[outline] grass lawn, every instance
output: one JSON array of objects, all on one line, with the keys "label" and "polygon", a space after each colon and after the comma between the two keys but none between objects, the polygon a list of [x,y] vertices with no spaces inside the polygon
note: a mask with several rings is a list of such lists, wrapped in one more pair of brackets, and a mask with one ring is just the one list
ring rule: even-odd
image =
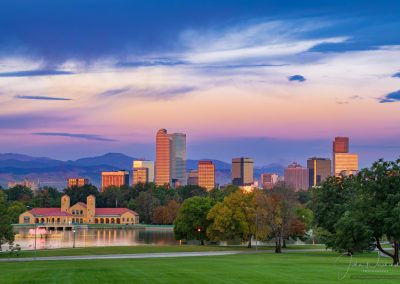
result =
[{"label": "grass lawn", "polygon": [[[143,259],[84,260],[70,261],[44,261],[17,263],[0,263],[0,283],[156,283],[308,283],[399,283],[400,277],[400,267],[388,267],[380,266],[374,269],[370,267],[377,262],[376,254],[364,254],[351,258],[354,264],[357,260],[358,266],[351,267],[343,280],[338,281],[338,274],[344,275],[349,265],[350,257],[338,257],[338,254],[330,252],[294,252],[279,254],[268,253],[229,255],[225,256]],[[381,264],[390,264],[390,259],[380,259]],[[339,264],[334,265],[337,259]],[[368,261],[370,266],[367,268]]]},{"label": "grass lawn", "polygon": [[[214,245],[204,246],[187,245],[179,246],[150,246],[144,245],[142,246],[121,246],[99,247],[73,248],[60,249],[38,250],[37,255],[38,257],[53,256],[92,255],[115,254],[153,253],[174,252],[186,252],[209,251],[245,250],[246,251],[255,251],[255,247],[249,249],[243,246],[218,246]],[[7,252],[0,253],[0,258],[29,257],[34,257],[34,251],[20,251],[18,257],[15,253],[11,255]],[[288,247],[288,249],[308,249],[315,248],[320,249],[325,247],[322,245],[299,245],[297,246],[293,245]],[[271,250],[275,247],[259,247],[259,250]]]}]

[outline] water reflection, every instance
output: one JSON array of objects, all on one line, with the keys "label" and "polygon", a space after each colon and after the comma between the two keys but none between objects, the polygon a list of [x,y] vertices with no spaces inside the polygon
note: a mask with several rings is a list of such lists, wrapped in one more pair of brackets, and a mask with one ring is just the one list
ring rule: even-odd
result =
[{"label": "water reflection", "polygon": [[[149,244],[150,245],[174,245],[179,243],[174,238],[173,230],[147,230],[143,228],[127,228],[119,229],[111,228],[97,229],[77,228],[75,234],[75,247],[113,246],[129,246]],[[36,243],[37,249],[66,248],[72,248],[74,240],[74,231],[51,231],[41,229],[43,230],[37,232],[36,239]],[[35,235],[33,229],[19,228],[15,230],[17,234],[14,243],[20,245],[22,250],[34,250]],[[4,244],[3,250],[7,248]]]}]

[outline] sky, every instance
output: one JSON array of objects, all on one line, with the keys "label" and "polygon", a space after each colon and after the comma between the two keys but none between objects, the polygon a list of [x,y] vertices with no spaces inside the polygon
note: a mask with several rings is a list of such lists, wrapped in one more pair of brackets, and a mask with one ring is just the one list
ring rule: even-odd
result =
[{"label": "sky", "polygon": [[304,165],[307,158],[313,156],[331,157],[332,139],[336,136],[350,136],[350,151],[360,153],[360,166],[365,167],[378,158],[395,159],[400,156],[400,1],[323,1],[291,1],[213,0],[189,1],[147,0],[143,1],[105,0],[1,0],[0,5],[0,153],[13,152],[66,160],[118,151],[136,157],[155,159],[155,134],[159,128],[187,134],[187,156],[194,159],[213,158],[228,161],[235,156],[251,156],[258,165],[273,163],[287,164],[295,160]]}]

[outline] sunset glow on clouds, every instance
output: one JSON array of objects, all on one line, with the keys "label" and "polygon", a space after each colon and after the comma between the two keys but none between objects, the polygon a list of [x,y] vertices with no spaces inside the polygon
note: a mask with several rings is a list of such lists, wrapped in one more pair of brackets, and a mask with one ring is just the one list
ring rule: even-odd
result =
[{"label": "sunset glow on clouds", "polygon": [[[254,9],[248,2],[239,2],[228,10],[225,1],[215,5],[208,2],[166,6],[163,12],[151,10],[158,15],[159,22],[138,15],[150,11],[151,7],[136,0],[123,9],[124,3],[112,6],[111,1],[80,5],[78,0],[70,5],[81,9],[70,24],[67,19],[54,19],[63,7],[48,4],[48,11],[42,11],[42,23],[52,24],[54,30],[37,22],[33,11],[21,15],[34,22],[24,25],[5,15],[6,11],[17,11],[17,5],[7,1],[0,6],[0,27],[7,22],[8,30],[0,30],[0,152],[18,152],[66,159],[108,152],[120,152],[154,159],[154,135],[159,128],[186,133],[188,138],[188,157],[193,158],[211,157],[228,161],[233,156],[244,155],[257,156],[256,163],[286,162],[296,159],[301,160],[311,155],[330,156],[330,141],[337,135],[351,136],[352,150],[359,152],[362,165],[380,157],[394,158],[399,156],[400,122],[400,79],[396,75],[400,70],[400,22],[390,11],[400,8],[394,0],[379,4],[356,1],[347,8],[331,4],[324,5],[318,0],[299,15],[285,10],[285,3],[264,5],[256,0]],[[107,18],[107,7],[115,10],[119,17]],[[195,9],[199,12],[194,20],[190,18]],[[88,12],[92,8],[98,8],[97,13]]]}]

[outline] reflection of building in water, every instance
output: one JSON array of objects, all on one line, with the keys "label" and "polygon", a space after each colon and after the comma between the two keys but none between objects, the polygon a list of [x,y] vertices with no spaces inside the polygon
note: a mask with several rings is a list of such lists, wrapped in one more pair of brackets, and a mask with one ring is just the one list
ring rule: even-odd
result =
[{"label": "reflection of building in water", "polygon": [[61,199],[61,208],[34,208],[21,214],[19,217],[19,224],[44,224],[49,225],[53,224],[58,225],[83,224],[135,224],[139,223],[139,215],[135,212],[127,208],[96,208],[95,203],[95,196],[90,194],[87,198],[87,203],[79,202],[72,206],[70,206],[70,196],[64,195]]}]

